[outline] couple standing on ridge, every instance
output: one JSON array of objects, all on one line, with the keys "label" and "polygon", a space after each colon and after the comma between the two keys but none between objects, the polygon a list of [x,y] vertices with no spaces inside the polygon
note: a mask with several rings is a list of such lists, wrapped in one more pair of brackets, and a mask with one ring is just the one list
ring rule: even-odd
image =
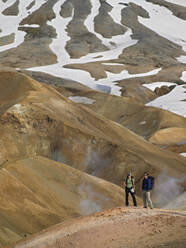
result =
[{"label": "couple standing on ridge", "polygon": [[[149,174],[146,172],[145,171],[142,185],[142,196],[144,204],[144,208],[147,208],[148,204],[152,210],[153,209],[153,205],[150,196],[150,190],[152,189],[153,185],[152,185],[153,183],[151,179],[153,177],[149,177]],[[132,197],[134,206],[138,206],[137,205],[135,194],[135,183],[134,178],[131,173],[128,173],[126,180],[124,182],[125,191],[126,195],[126,206],[130,205],[129,204],[128,198],[130,193]]]}]

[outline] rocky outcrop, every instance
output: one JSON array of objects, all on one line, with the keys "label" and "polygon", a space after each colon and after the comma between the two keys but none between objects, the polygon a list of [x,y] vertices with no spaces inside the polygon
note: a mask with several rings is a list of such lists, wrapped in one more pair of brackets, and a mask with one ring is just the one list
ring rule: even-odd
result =
[{"label": "rocky outcrop", "polygon": [[27,24],[37,24],[42,26],[47,24],[46,23],[46,22],[52,20],[54,17],[55,19],[55,14],[53,10],[53,7],[58,0],[48,0],[46,3],[41,6],[41,7],[26,18],[22,20],[20,24],[22,25]]},{"label": "rocky outcrop", "polygon": [[95,18],[94,20],[95,24],[95,30],[96,32],[101,34],[103,37],[107,38],[111,38],[112,36],[124,34],[126,31],[126,27],[125,27],[114,22],[114,21],[112,18],[109,14],[113,7],[109,5],[106,1],[102,1],[99,9],[99,13]]},{"label": "rocky outcrop", "polygon": [[171,87],[165,86],[161,86],[163,87],[156,87],[154,91],[158,97],[161,96],[165,95],[169,93],[170,93],[171,90],[174,89],[175,86],[169,86]]},{"label": "rocky outcrop", "polygon": [[71,17],[73,13],[73,9],[74,7],[72,2],[70,1],[65,1],[63,5],[61,7],[60,15],[65,18]]},{"label": "rocky outcrop", "polygon": [[[121,94],[123,97],[127,97],[132,99],[135,101],[133,102],[138,101],[140,103],[144,104],[152,100],[153,99],[155,99],[155,94],[150,90],[143,86],[139,83],[135,83],[135,81],[131,86],[131,84],[126,82],[121,88]],[[118,85],[121,85],[121,82],[118,82]]]},{"label": "rocky outcrop", "polygon": [[19,9],[18,8],[20,1],[21,0],[16,0],[14,4],[8,8],[3,11],[4,16],[5,15],[16,16],[19,14]]}]

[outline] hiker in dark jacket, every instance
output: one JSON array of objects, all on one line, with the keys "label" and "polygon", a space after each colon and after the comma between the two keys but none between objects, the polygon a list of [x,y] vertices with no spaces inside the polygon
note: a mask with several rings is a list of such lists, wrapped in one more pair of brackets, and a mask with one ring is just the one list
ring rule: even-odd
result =
[{"label": "hiker in dark jacket", "polygon": [[126,200],[126,206],[130,205],[129,204],[128,197],[129,197],[129,193],[131,194],[133,201],[134,206],[137,206],[137,204],[135,196],[135,182],[133,176],[132,177],[131,173],[128,173],[126,180],[124,182]]},{"label": "hiker in dark jacket", "polygon": [[152,210],[153,209],[153,205],[150,197],[151,183],[151,179],[150,181],[149,175],[146,171],[144,174],[144,178],[142,184],[142,196],[144,204],[144,208],[147,208],[148,204]]}]

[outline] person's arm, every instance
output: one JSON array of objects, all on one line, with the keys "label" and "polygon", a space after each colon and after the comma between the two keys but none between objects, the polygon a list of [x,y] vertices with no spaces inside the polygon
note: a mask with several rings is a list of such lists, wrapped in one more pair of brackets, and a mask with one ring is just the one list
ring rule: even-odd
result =
[{"label": "person's arm", "polygon": [[133,188],[135,192],[135,180],[133,178]]},{"label": "person's arm", "polygon": [[144,190],[144,179],[142,180],[141,189]]},{"label": "person's arm", "polygon": [[124,184],[124,188],[126,188],[126,181],[124,179],[123,184]]},{"label": "person's arm", "polygon": [[151,184],[150,186],[151,182],[149,178],[148,177],[147,184],[147,191],[150,191],[150,188]]}]

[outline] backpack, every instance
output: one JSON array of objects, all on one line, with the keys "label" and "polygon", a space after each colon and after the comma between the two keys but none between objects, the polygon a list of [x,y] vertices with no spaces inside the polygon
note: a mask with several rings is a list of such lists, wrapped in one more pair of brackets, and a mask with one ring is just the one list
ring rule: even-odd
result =
[{"label": "backpack", "polygon": [[[134,187],[134,178],[135,177],[131,176],[132,184]],[[127,185],[127,181],[128,177],[127,176],[125,180],[125,181]]]},{"label": "backpack", "polygon": [[155,178],[152,176],[147,177],[149,178],[151,183],[150,185],[150,189],[151,191],[154,187],[155,182]]}]

